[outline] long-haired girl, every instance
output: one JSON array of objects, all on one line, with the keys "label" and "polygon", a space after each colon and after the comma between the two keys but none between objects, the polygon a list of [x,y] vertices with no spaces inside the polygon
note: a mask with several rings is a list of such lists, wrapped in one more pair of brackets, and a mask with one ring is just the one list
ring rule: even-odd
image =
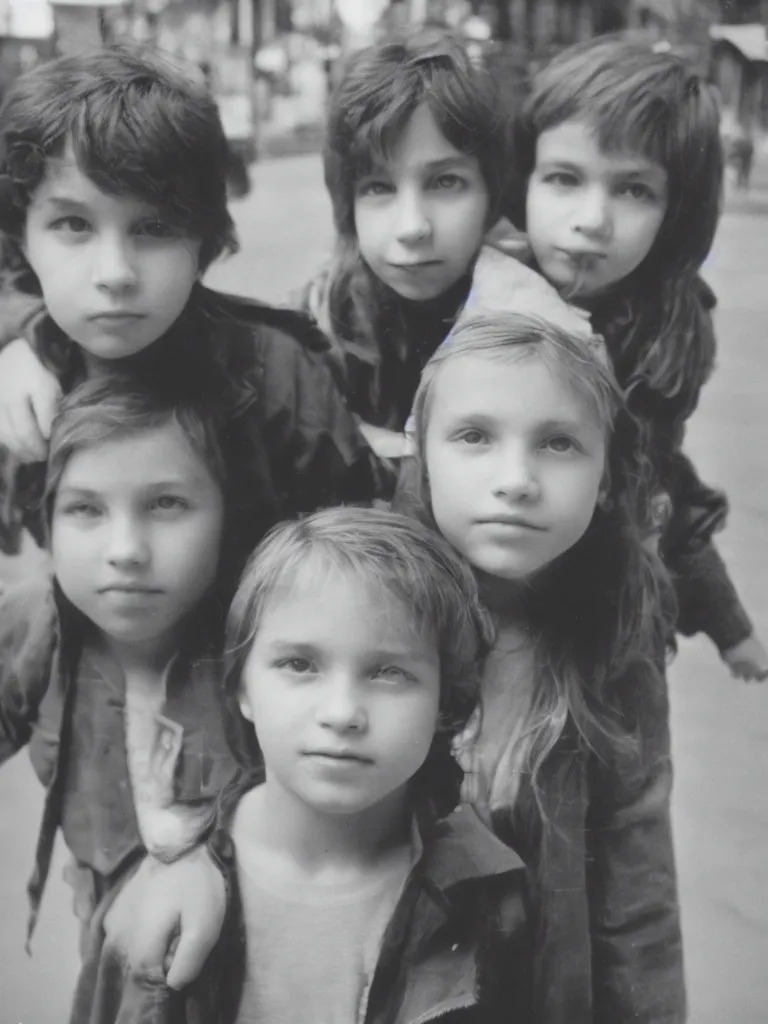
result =
[{"label": "long-haired girl", "polygon": [[720,211],[722,166],[718,111],[709,86],[691,66],[677,56],[613,38],[602,38],[565,50],[535,77],[531,93],[518,116],[513,140],[516,182],[505,210],[517,226],[527,230],[534,268],[590,313],[593,329],[604,336],[619,383],[633,411],[645,425],[647,444],[661,490],[671,498],[672,516],[662,536],[662,555],[676,577],[680,609],[679,629],[684,633],[707,632],[735,674],[755,679],[768,674],[768,659],[710,538],[726,517],[726,498],[703,485],[680,449],[686,420],[698,405],[700,391],[714,367],[715,341],[711,318],[714,296],[698,275],[713,242]]},{"label": "long-haired girl", "polygon": [[451,336],[427,366],[415,401],[416,511],[433,524],[475,568],[499,634],[482,686],[483,716],[464,753],[473,773],[468,795],[489,813],[495,832],[519,851],[529,867],[536,937],[535,968],[537,1022],[680,1021],[684,1018],[684,987],[669,804],[671,778],[666,687],[663,674],[668,587],[662,565],[647,543],[647,476],[635,425],[624,409],[610,370],[588,345],[545,321],[510,312],[465,311]]}]

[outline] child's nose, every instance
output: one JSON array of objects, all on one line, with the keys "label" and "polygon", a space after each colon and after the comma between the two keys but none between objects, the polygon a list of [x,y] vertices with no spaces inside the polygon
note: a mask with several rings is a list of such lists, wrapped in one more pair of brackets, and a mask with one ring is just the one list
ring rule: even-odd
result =
[{"label": "child's nose", "polygon": [[528,452],[515,449],[507,448],[499,457],[495,470],[493,491],[496,496],[510,502],[538,500],[541,493],[540,482],[534,461]]},{"label": "child's nose", "polygon": [[150,558],[150,547],[144,530],[134,517],[128,516],[114,517],[111,523],[107,553],[109,563],[116,568],[142,567],[148,563]]},{"label": "child's nose", "polygon": [[357,686],[346,674],[340,674],[327,680],[319,713],[320,723],[325,727],[341,734],[349,732],[358,733],[363,732],[367,729],[368,717]]},{"label": "child's nose", "polygon": [[413,244],[428,239],[432,230],[431,223],[426,206],[421,196],[414,190],[404,190],[398,198],[396,213],[396,236],[398,241],[403,244]]},{"label": "child's nose", "polygon": [[134,287],[137,281],[137,272],[135,262],[135,256],[129,241],[125,239],[113,236],[104,237],[97,250],[94,264],[93,275],[94,285],[110,291],[121,291]]},{"label": "child's nose", "polygon": [[610,199],[603,187],[592,187],[583,191],[574,219],[574,226],[576,230],[588,235],[604,237],[610,233],[611,227]]}]

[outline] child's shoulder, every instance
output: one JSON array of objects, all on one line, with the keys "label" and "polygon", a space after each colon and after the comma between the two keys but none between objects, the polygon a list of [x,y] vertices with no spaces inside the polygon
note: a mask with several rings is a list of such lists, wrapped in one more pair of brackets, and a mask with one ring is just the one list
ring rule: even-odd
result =
[{"label": "child's shoulder", "polygon": [[36,659],[40,656],[45,657],[55,639],[57,617],[51,577],[47,569],[39,568],[30,578],[0,588],[0,669],[23,660]]},{"label": "child's shoulder", "polygon": [[[320,364],[335,375],[337,369],[330,342],[318,325],[305,310],[273,306],[251,299],[203,289],[204,312],[216,325],[216,331],[232,350],[231,354],[237,361],[256,362],[257,367],[271,376],[281,373],[293,376],[302,369]],[[342,387],[342,379],[336,382]]]}]

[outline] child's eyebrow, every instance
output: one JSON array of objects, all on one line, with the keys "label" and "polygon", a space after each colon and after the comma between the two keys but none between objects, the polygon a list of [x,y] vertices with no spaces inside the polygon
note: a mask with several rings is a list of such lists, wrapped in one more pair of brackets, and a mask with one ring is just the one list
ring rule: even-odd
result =
[{"label": "child's eyebrow", "polygon": [[468,155],[458,153],[455,155],[448,156],[432,161],[427,161],[424,165],[427,169],[434,172],[451,167],[462,166],[468,166],[472,164],[473,158]]},{"label": "child's eyebrow", "polygon": [[57,489],[56,494],[56,498],[67,497],[78,497],[95,498],[101,496],[101,492],[95,489],[89,487],[72,485],[66,485]]},{"label": "child's eyebrow", "polygon": [[576,432],[589,426],[584,418],[560,418],[550,418],[540,421],[536,425],[536,429],[543,433],[547,433],[557,431]]},{"label": "child's eyebrow", "polygon": [[549,168],[556,167],[576,172],[581,170],[583,165],[570,159],[554,155],[538,162],[538,166]]},{"label": "child's eyebrow", "polygon": [[80,211],[87,211],[89,208],[86,202],[65,196],[58,196],[54,195],[45,197],[45,202],[50,205],[62,209],[74,209]]}]

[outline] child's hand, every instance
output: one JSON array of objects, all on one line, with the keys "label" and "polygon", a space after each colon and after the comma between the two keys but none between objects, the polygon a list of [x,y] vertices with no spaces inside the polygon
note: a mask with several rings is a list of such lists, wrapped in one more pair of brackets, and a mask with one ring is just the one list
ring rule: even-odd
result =
[{"label": "child's hand", "polygon": [[42,365],[29,345],[23,338],[11,342],[0,351],[0,441],[20,462],[33,462],[46,460],[51,427],[61,396],[61,388],[55,376]]},{"label": "child's hand", "polygon": [[166,984],[173,989],[182,989],[196,979],[220,936],[226,912],[226,890],[222,874],[210,857],[205,847],[199,847],[170,865],[156,864],[142,895],[144,904],[137,918],[128,950],[129,962],[134,972],[155,977],[165,975]]},{"label": "child's hand", "polygon": [[754,632],[743,641],[731,648],[721,652],[721,656],[730,669],[733,676],[746,681],[762,681],[768,678],[768,653],[760,640]]},{"label": "child's hand", "polygon": [[404,434],[395,432],[388,429],[376,426],[359,420],[358,425],[369,446],[380,459],[400,459],[413,454],[413,444]]}]

